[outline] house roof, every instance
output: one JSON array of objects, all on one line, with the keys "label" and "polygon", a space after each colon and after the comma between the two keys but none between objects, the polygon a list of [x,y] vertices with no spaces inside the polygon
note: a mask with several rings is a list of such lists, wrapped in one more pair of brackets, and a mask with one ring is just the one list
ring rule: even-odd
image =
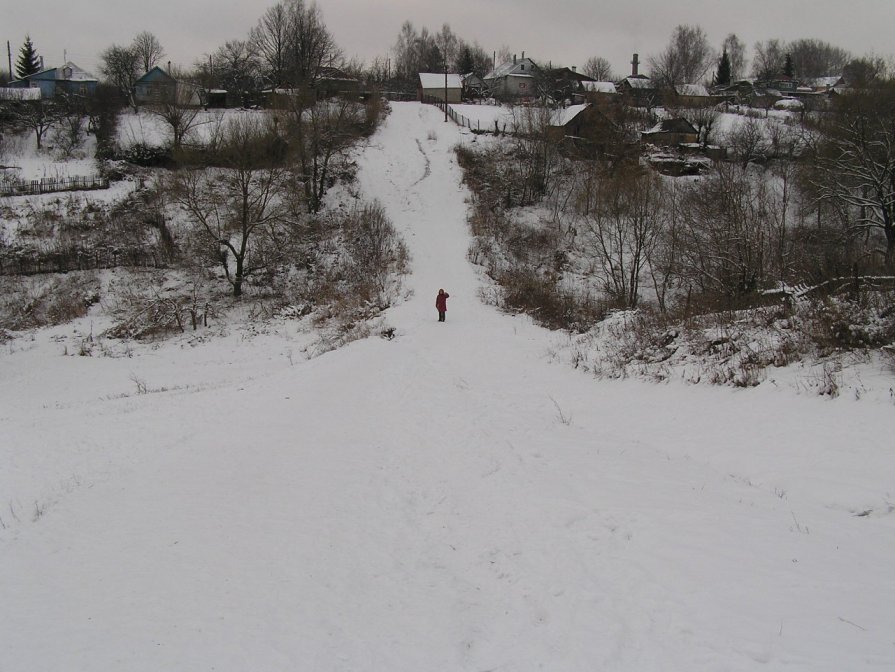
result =
[{"label": "house roof", "polygon": [[552,111],[550,117],[550,126],[564,126],[571,122],[576,117],[587,108],[591,106],[588,104],[580,104],[576,105],[572,105],[565,108],[557,109]]},{"label": "house roof", "polygon": [[710,93],[704,85],[698,84],[679,84],[674,87],[676,92],[679,96],[698,97],[709,97]]},{"label": "house roof", "polygon": [[[460,74],[430,73],[419,73],[420,84],[422,89],[442,89],[446,87],[452,89],[458,89],[463,87]],[[444,83],[447,77],[447,85]]]},{"label": "house roof", "polygon": [[628,83],[633,89],[648,90],[654,89],[655,87],[651,79],[640,76],[630,76],[621,81]]},{"label": "house roof", "polygon": [[354,82],[358,80],[338,68],[326,66],[323,66],[317,69],[317,79],[320,80],[346,81],[350,81]]},{"label": "house roof", "polygon": [[665,133],[698,133],[693,125],[685,119],[678,117],[661,120],[652,128],[642,133],[643,135],[647,135]]},{"label": "house roof", "polygon": [[[515,61],[508,61],[502,64],[484,76],[484,80],[495,79],[510,75],[517,75],[528,76],[532,70],[538,66],[529,58],[522,58]],[[528,66],[527,70],[522,66]]]},{"label": "house roof", "polygon": [[135,83],[139,83],[157,81],[165,81],[176,82],[175,79],[159,66],[155,66],[141,77],[137,79]]},{"label": "house roof", "polygon": [[582,85],[585,90],[589,92],[604,93],[614,94],[618,92],[614,82],[583,81]]},{"label": "house roof", "polygon": [[46,81],[50,80],[61,81],[72,81],[97,82],[98,80],[90,74],[75,64],[69,61],[62,66],[55,68],[46,69],[28,76],[18,81],[35,80]]}]

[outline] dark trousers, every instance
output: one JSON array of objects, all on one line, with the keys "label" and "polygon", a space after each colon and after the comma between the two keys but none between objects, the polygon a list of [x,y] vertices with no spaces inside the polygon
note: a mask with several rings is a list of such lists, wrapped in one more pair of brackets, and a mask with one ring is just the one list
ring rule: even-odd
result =
[{"label": "dark trousers", "polygon": [[439,313],[439,317],[438,321],[440,322],[444,322],[445,320],[446,315],[446,311],[438,311]]}]

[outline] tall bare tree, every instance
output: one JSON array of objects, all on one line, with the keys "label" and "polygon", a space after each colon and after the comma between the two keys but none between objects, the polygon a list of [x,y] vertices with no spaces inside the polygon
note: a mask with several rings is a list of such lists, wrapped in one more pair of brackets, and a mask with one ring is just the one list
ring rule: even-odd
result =
[{"label": "tall bare tree", "polygon": [[135,36],[130,48],[134,53],[142,69],[143,74],[148,72],[159,63],[165,54],[163,47],[156,36],[152,32],[144,31]]},{"label": "tall bare tree", "polygon": [[705,32],[700,26],[688,25],[679,25],[673,30],[669,43],[663,52],[648,59],[652,79],[666,86],[687,83],[698,83],[705,79],[715,61],[715,56]]},{"label": "tall bare tree", "polygon": [[275,159],[277,152],[271,150],[271,145],[278,142],[273,130],[255,117],[237,117],[228,122],[223,139],[212,158],[220,168],[180,171],[177,176],[176,202],[183,208],[196,231],[200,246],[222,269],[235,297],[242,296],[245,281],[254,274],[269,270],[280,261],[287,246],[289,217],[284,200],[286,169]]},{"label": "tall bare tree", "polygon": [[136,109],[133,86],[139,76],[140,60],[137,54],[131,47],[112,45],[101,53],[100,71],[107,83],[116,87],[128,101],[131,106]]},{"label": "tall bare tree", "polygon": [[754,46],[754,55],[752,61],[752,75],[760,81],[769,80],[780,75],[783,69],[786,57],[786,45],[780,40],[776,38],[757,42]]},{"label": "tall bare tree", "polygon": [[602,57],[595,56],[589,58],[585,63],[583,67],[583,74],[597,81],[614,81],[618,78],[613,73],[611,65],[608,60]]},{"label": "tall bare tree", "polygon": [[849,227],[852,234],[870,233],[881,234],[882,256],[887,271],[895,271],[895,83],[888,82],[883,85],[850,94],[841,98],[833,114],[821,125],[822,139],[817,148],[817,163],[819,175],[815,182],[823,199],[842,204],[849,209]]},{"label": "tall bare tree", "polygon": [[843,69],[851,59],[851,54],[847,51],[822,40],[812,39],[799,39],[787,44],[786,50],[792,59],[795,78],[804,79],[842,75]]}]

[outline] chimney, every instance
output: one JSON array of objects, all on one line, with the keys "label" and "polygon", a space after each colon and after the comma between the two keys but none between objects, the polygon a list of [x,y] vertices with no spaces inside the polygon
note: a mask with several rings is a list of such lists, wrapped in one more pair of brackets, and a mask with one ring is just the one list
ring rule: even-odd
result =
[{"label": "chimney", "polygon": [[577,66],[571,66],[571,70],[576,73],[577,71]]},{"label": "chimney", "polygon": [[513,60],[514,66],[517,62],[517,57],[515,53],[513,56]]},{"label": "chimney", "polygon": [[521,57],[524,61],[525,57],[525,53],[526,52],[522,51],[521,56]]},{"label": "chimney", "polygon": [[632,76],[636,78],[639,74],[638,70],[639,68],[639,63],[638,54],[634,52],[632,63],[631,61],[632,67]]},{"label": "chimney", "polygon": [[170,74],[171,68],[171,60],[167,61],[167,70],[168,74]]}]

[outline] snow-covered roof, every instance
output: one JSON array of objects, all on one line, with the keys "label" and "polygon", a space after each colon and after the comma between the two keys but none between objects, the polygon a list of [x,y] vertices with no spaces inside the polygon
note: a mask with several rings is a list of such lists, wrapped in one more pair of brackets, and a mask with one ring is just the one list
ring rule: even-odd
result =
[{"label": "snow-covered roof", "polygon": [[550,119],[550,126],[564,126],[574,119],[574,118],[590,105],[586,104],[579,104],[577,105],[572,105],[565,108],[554,110],[551,112]]},{"label": "snow-covered roof", "polygon": [[637,89],[651,89],[655,88],[653,83],[651,79],[643,77],[627,77],[624,81],[628,83],[632,88]]},{"label": "snow-covered roof", "polygon": [[679,96],[700,97],[709,97],[710,93],[704,85],[698,84],[679,84],[674,87],[676,92]]},{"label": "snow-covered roof", "polygon": [[513,61],[507,61],[485,75],[484,80],[495,79],[510,75],[520,75],[527,76],[535,66],[534,62],[528,58],[524,58]]},{"label": "snow-covered roof", "polygon": [[585,91],[599,93],[605,93],[614,94],[618,92],[615,85],[613,82],[583,81],[581,84]]},{"label": "snow-covered roof", "polygon": [[90,81],[94,82],[99,81],[89,73],[73,63],[69,61],[62,66],[55,68],[48,68],[28,76],[23,79],[30,80],[37,80]]},{"label": "snow-covered roof", "polygon": [[[420,84],[423,89],[436,89],[450,88],[457,89],[462,88],[461,75],[448,73],[447,77],[444,73],[419,73]],[[447,86],[445,83],[445,76],[447,79]]]}]

